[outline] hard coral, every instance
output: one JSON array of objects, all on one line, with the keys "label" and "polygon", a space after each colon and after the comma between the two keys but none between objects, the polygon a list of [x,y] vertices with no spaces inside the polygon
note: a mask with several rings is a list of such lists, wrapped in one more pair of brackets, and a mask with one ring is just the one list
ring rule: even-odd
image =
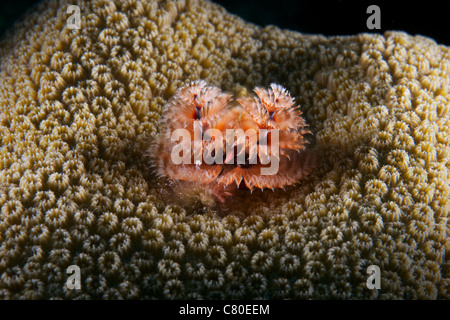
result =
[{"label": "hard coral", "polygon": [[[329,38],[251,25],[207,1],[95,1],[81,2],[81,29],[70,29],[66,26],[68,1],[42,3],[4,36],[0,46],[0,296],[4,298],[321,298],[449,298],[448,242],[450,125],[450,49],[424,37],[395,32]],[[150,138],[157,132],[162,108],[179,87],[200,79],[231,93],[280,82],[302,107],[303,115],[315,137],[315,147],[323,153],[321,164],[302,185],[283,190],[245,195],[229,205],[228,214],[221,219],[212,207],[205,212],[194,210],[190,203],[174,205],[161,195],[165,185],[153,176],[144,154]],[[81,268],[81,290],[68,290],[66,268],[74,263]],[[381,271],[381,290],[369,290],[366,285],[368,266],[377,264]]]}]

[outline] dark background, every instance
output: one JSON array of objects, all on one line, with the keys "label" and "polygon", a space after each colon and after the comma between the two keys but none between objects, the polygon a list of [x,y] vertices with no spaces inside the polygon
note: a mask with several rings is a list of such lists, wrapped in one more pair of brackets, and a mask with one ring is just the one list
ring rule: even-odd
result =
[{"label": "dark background", "polygon": [[[438,43],[450,45],[450,11],[448,7],[449,1],[441,0],[413,1],[397,0],[393,1],[339,0],[330,1],[312,0],[213,0],[223,6],[230,12],[238,15],[246,20],[262,25],[273,24],[280,27],[307,33],[320,33],[326,35],[349,35],[364,32],[373,32],[382,33],[387,30],[398,30],[405,31],[411,34],[421,34],[435,39]],[[9,27],[38,0],[0,0],[0,35]],[[377,4],[381,10],[381,30],[367,30],[366,21],[369,16],[366,12],[367,7],[372,4]]]},{"label": "dark background", "polygon": [[[260,25],[273,24],[280,27],[299,31],[305,33],[318,33],[326,35],[349,35],[364,32],[371,32],[382,33],[388,30],[401,30],[413,35],[418,34],[425,35],[434,39],[439,43],[450,45],[450,1],[446,0],[417,1],[393,0],[389,1],[345,0],[324,1],[318,0],[213,0],[223,6],[229,11],[247,20]],[[379,6],[381,13],[381,30],[367,30],[366,22],[370,14],[366,13],[368,7],[373,4]]]}]

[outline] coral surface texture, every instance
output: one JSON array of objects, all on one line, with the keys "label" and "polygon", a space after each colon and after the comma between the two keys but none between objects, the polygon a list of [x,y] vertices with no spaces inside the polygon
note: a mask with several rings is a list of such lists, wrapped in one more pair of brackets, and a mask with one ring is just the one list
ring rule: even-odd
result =
[{"label": "coral surface texture", "polygon": [[[208,1],[98,0],[80,2],[80,28],[70,28],[73,14],[67,12],[70,1],[44,1],[27,14],[0,41],[0,298],[5,299],[178,299],[260,298],[265,299],[392,299],[450,299],[448,220],[450,199],[450,48],[424,37],[395,32],[328,37],[298,33],[271,26],[263,28],[246,22]],[[254,88],[277,83],[286,88],[299,106],[314,138],[306,146],[321,155],[307,179],[285,189],[240,191],[220,204],[207,190],[158,177],[149,164],[149,146],[159,131],[163,108],[179,87],[199,79],[237,96],[248,96]],[[78,286],[66,268],[76,264],[81,272]],[[379,276],[381,289],[369,289],[371,282]],[[370,265],[379,266],[379,273],[367,273]]]}]

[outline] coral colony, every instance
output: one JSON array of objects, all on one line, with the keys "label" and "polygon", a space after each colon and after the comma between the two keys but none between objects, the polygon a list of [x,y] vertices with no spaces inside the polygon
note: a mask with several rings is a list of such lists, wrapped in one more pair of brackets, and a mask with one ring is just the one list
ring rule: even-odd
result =
[{"label": "coral colony", "polygon": [[[303,34],[270,26],[263,28],[247,22],[209,1],[80,0],[81,29],[66,28],[68,1],[43,1],[0,40],[0,299],[350,299],[449,299],[450,277],[449,259],[450,151],[450,48],[424,37],[398,32],[329,37]],[[262,175],[259,167],[271,166],[251,163],[240,164],[237,144],[232,155],[225,146],[221,164],[207,163],[205,156],[197,169],[192,151],[190,164],[172,164],[171,148],[182,142],[163,135],[173,129],[194,130],[194,123],[201,124],[205,151],[212,142],[204,138],[207,129],[216,128],[226,140],[226,129],[279,130],[279,168],[275,175]],[[305,180],[298,159],[312,147],[304,149],[305,126],[293,105],[287,113],[271,113],[276,106],[275,92],[292,104],[290,96],[279,87],[258,89],[252,98],[235,85],[251,88],[272,82],[285,84],[306,115],[321,162]],[[213,204],[203,211],[188,201],[169,201],[193,190],[196,184],[201,192],[209,188],[227,200],[221,205],[213,195],[204,198]],[[170,179],[155,179],[148,165],[149,137],[160,131],[154,151],[158,173]],[[371,264],[380,268],[381,289],[369,289],[367,283]],[[69,266],[81,268],[80,289],[67,287]],[[288,185],[295,177],[302,174],[299,186],[261,193],[259,187]],[[235,88],[235,99],[214,87],[197,83],[178,89],[200,78],[220,88]],[[166,184],[170,199],[159,196]],[[223,217],[218,213],[217,206],[229,209]],[[175,184],[184,184],[179,194],[174,193]],[[164,123],[159,123],[165,105]],[[269,133],[267,141],[269,153],[271,141]]]},{"label": "coral colony", "polygon": [[165,107],[164,123],[160,134],[150,151],[159,175],[172,179],[198,182],[206,186],[213,185],[217,198],[223,202],[225,195],[230,195],[234,182],[237,187],[245,187],[249,189],[279,188],[296,183],[307,175],[313,167],[312,156],[303,151],[307,142],[304,136],[310,132],[299,110],[289,92],[280,85],[272,84],[269,89],[255,88],[257,97],[243,97],[233,100],[230,94],[221,92],[219,88],[207,85],[206,81],[197,81],[180,88]]}]

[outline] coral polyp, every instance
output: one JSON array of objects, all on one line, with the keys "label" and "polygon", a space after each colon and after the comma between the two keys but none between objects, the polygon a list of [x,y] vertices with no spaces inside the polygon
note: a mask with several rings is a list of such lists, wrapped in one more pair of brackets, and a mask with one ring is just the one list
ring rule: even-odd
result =
[{"label": "coral polyp", "polygon": [[[233,100],[231,94],[223,93],[219,88],[207,85],[205,81],[194,81],[180,88],[165,106],[163,124],[160,134],[150,148],[153,163],[156,167],[159,175],[169,179],[196,182],[211,190],[218,200],[224,202],[224,196],[231,195],[235,187],[251,189],[282,188],[296,183],[307,176],[314,166],[314,157],[304,149],[307,143],[305,135],[310,134],[305,121],[301,116],[301,112],[287,90],[278,84],[271,84],[270,89],[254,88],[258,97],[243,97]],[[180,136],[183,140],[178,143]]]}]

